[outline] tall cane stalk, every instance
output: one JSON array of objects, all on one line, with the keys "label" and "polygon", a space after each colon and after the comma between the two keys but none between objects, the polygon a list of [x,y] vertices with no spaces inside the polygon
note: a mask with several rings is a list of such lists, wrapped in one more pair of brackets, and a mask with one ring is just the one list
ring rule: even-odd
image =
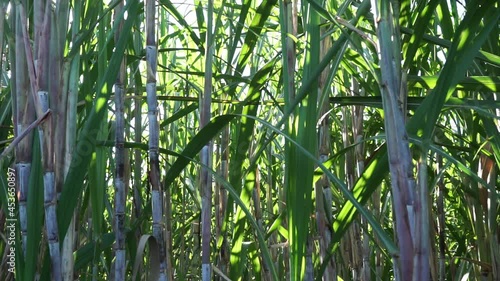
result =
[{"label": "tall cane stalk", "polygon": [[[115,241],[115,257],[116,255],[114,275],[115,273],[115,280],[120,281],[126,279],[126,261],[125,238],[125,214],[126,192],[124,175],[125,173],[125,150],[124,146],[125,138],[124,125],[125,127],[124,112],[124,97],[125,63],[124,58],[121,63],[117,78],[114,85],[115,99],[115,126],[115,160],[116,164],[115,169],[115,195],[114,200],[115,210],[114,219]],[[118,42],[123,25],[123,23],[120,19],[120,23],[114,23],[117,27],[115,31],[115,42]],[[123,6],[123,0],[115,8],[115,22],[122,12]]]},{"label": "tall cane stalk", "polygon": [[[323,263],[328,255],[328,247],[332,238],[332,234],[330,224],[332,220],[331,214],[332,198],[331,185],[325,174],[315,183],[316,217],[316,222],[319,239],[319,258]],[[319,103],[320,115],[320,121],[318,131],[319,135],[318,139],[319,147],[319,160],[323,163],[327,161],[331,150],[330,124],[330,110],[329,95],[330,91],[327,83],[330,70],[327,66],[321,74],[319,81],[319,90],[322,94],[323,98]],[[322,277],[324,281],[337,279],[337,272],[335,266],[335,259],[333,258],[329,261]],[[320,56],[323,57],[328,49],[331,48],[331,37],[327,35],[321,44]],[[324,34],[326,30],[322,30],[323,35]]]},{"label": "tall cane stalk", "polygon": [[[202,280],[207,281],[211,280],[210,245],[211,239],[211,224],[212,192],[212,180],[210,172],[212,165],[212,142],[210,141],[202,148],[200,160],[202,165],[200,173],[200,186],[202,202],[201,219],[202,269]],[[213,0],[208,0],[207,7],[207,24],[205,58],[205,67],[204,88],[200,105],[200,130],[209,123],[211,116],[211,104],[212,82],[213,44],[213,28],[212,24],[213,20]]]},{"label": "tall cane stalk", "polygon": [[156,91],[157,62],[158,60],[157,53],[155,9],[154,0],[146,0],[146,52],[147,74],[147,82],[146,86],[148,110],[149,130],[149,178],[152,191],[152,206],[153,228],[153,235],[156,239],[159,246],[160,262],[160,280],[166,280],[166,257],[164,233],[162,222],[163,214],[163,196],[160,185],[159,152],[158,154],[159,144],[158,105]]},{"label": "tall cane stalk", "polygon": [[[13,104],[14,108],[14,119],[15,133],[16,137],[20,135],[35,119],[35,115],[33,101],[30,91],[29,76],[28,77],[26,53],[21,51],[15,57],[13,83],[12,88],[14,100]],[[22,140],[16,148],[16,169],[18,177],[18,190],[19,210],[20,226],[22,241],[23,253],[26,257],[27,233],[27,226],[28,222],[27,211],[28,189],[31,171],[32,153],[32,134],[30,134]],[[12,7],[17,11],[15,14],[15,46],[17,50],[25,50],[22,29],[21,16],[18,8]]]},{"label": "tall cane stalk", "polygon": [[[397,25],[393,15],[395,7],[390,5],[389,1],[375,1],[371,2],[377,19],[377,32],[379,40],[379,54],[381,62],[381,88],[383,107],[385,114],[385,125],[391,182],[396,230],[399,248],[399,256],[394,256],[395,265],[395,271],[401,274],[395,274],[397,280],[412,280],[413,276],[414,242],[415,234],[414,211],[415,192],[411,173],[412,163],[404,117],[398,101],[401,89],[401,72],[400,61],[401,46],[396,31]],[[430,276],[425,271],[421,276]]]}]

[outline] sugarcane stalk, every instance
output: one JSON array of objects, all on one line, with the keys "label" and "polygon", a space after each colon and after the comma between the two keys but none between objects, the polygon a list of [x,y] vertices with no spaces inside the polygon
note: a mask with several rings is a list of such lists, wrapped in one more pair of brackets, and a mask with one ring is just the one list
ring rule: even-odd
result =
[{"label": "sugarcane stalk", "polygon": [[[29,77],[27,71],[27,65],[26,54],[21,51],[15,56],[15,60],[13,72],[13,84],[12,88],[13,92],[14,119],[15,137],[19,137],[29,126],[30,123],[35,119],[35,115],[33,101],[30,91]],[[26,256],[27,234],[27,206],[29,179],[31,174],[32,150],[32,134],[30,133],[22,139],[16,147],[16,168],[18,183],[18,197],[19,207],[20,229],[22,240],[22,249],[24,256]],[[22,29],[21,17],[19,12],[15,12],[15,46],[17,50],[25,50]],[[13,9],[17,10],[14,5]]]},{"label": "sugarcane stalk", "polygon": [[[375,11],[377,33],[379,40],[379,53],[381,64],[381,81],[380,88],[382,95],[383,107],[385,115],[384,121],[386,133],[390,172],[391,176],[391,185],[398,243],[400,252],[398,256],[392,256],[395,261],[395,274],[396,280],[413,280],[414,272],[413,264],[415,255],[414,242],[415,232],[414,209],[415,193],[412,177],[410,173],[412,169],[411,157],[403,114],[398,100],[401,89],[401,75],[399,54],[401,53],[401,47],[395,33],[397,26],[391,12],[391,7],[389,1],[379,1],[373,0],[372,7]],[[429,272],[421,272],[423,277],[429,278]],[[416,267],[425,271],[425,264]]]},{"label": "sugarcane stalk", "polygon": [[[22,4],[18,4],[21,18],[25,52],[27,60],[28,72],[30,78],[32,94],[34,95],[36,115],[41,116],[49,110],[49,63],[51,24],[51,16],[50,1],[47,1],[44,7],[40,1],[35,1],[35,5],[41,8],[38,12],[42,13],[43,17],[34,17],[43,20],[35,29],[35,47],[33,53],[30,45],[27,27],[27,20],[24,8]],[[44,172],[43,176],[44,188],[45,224],[51,261],[51,268],[52,278],[57,281],[62,280],[61,265],[61,258],[59,242],[59,233],[56,212],[57,198],[56,193],[54,167],[53,132],[52,120],[49,115],[47,122],[42,123],[39,129],[40,144],[42,153],[42,164]],[[54,108],[57,103],[54,99]]]},{"label": "sugarcane stalk", "polygon": [[[217,182],[218,190],[215,191],[218,192],[218,203],[216,211],[218,215],[219,219],[219,225],[218,229],[219,233],[218,244],[218,248],[220,248],[220,252],[218,256],[218,260],[217,264],[220,269],[224,274],[228,274],[229,266],[229,256],[230,250],[228,246],[227,237],[227,233],[223,231],[224,225],[224,216],[227,210],[227,202],[228,200],[227,191]],[[227,127],[222,130],[220,149],[220,167],[219,172],[222,178],[229,180],[229,149],[230,151],[229,142],[229,127]]]},{"label": "sugarcane stalk", "polygon": [[[125,209],[126,201],[125,178],[125,147],[124,149],[125,136],[124,125],[125,127],[124,112],[124,96],[125,70],[125,62],[123,58],[117,78],[114,85],[115,99],[115,150],[115,179],[114,183],[115,189],[114,204],[115,208],[114,219],[115,243],[115,260],[114,277],[116,281],[126,280],[126,260],[125,237]],[[124,21],[120,21],[116,26],[115,35],[115,42],[118,42]],[[115,8],[115,22],[122,12],[124,4],[122,0]]]},{"label": "sugarcane stalk", "polygon": [[[332,236],[330,223],[333,219],[331,216],[331,188],[330,183],[325,174],[315,183],[316,217],[316,222],[319,239],[319,256],[321,263],[325,262],[328,255],[328,249]],[[330,106],[328,99],[330,91],[327,84],[330,68],[326,67],[321,74],[318,84],[320,93],[322,93],[324,98],[319,103],[320,116],[319,133],[318,142],[319,140],[318,158],[323,163],[328,160],[331,148],[330,131],[330,120],[329,116]],[[337,275],[335,265],[335,258],[332,257],[328,262],[328,264],[323,274],[322,279],[326,281],[331,280],[337,280]],[[331,37],[327,36],[322,42],[319,56],[323,57],[326,52],[331,46]],[[322,33],[327,32],[323,28]]]},{"label": "sugarcane stalk", "polygon": [[[201,238],[202,258],[201,273],[203,281],[210,281],[212,274],[210,257],[211,227],[212,189],[212,178],[210,174],[210,170],[212,166],[212,143],[210,140],[202,149],[200,157],[200,161],[202,165],[200,173],[200,187],[202,203],[201,218]],[[212,21],[213,23],[213,0],[208,0],[207,7],[207,30],[206,34],[205,65],[204,88],[201,99],[200,108],[200,130],[209,123],[211,117],[212,87],[212,69],[214,45]]]},{"label": "sugarcane stalk", "polygon": [[152,199],[153,235],[156,239],[159,246],[160,264],[160,280],[166,280],[166,257],[164,231],[162,221],[164,213],[163,208],[163,194],[160,185],[159,152],[158,154],[159,142],[158,108],[156,90],[157,60],[158,60],[156,36],[155,5],[154,0],[146,0],[146,57],[147,79],[146,86],[148,110],[149,130],[149,179],[152,192]]},{"label": "sugarcane stalk", "polygon": [[[365,159],[364,146],[362,142],[363,138],[363,122],[364,124],[363,116],[364,106],[359,105],[357,106],[353,106],[353,118],[352,118],[354,142],[356,146],[354,150],[354,159],[356,163],[356,179],[360,178],[364,171],[364,163]],[[371,280],[370,263],[370,259],[371,251],[369,243],[368,226],[367,220],[363,216],[361,219],[362,230],[362,235],[360,236],[362,253],[362,261],[360,276],[361,280],[367,281]],[[356,79],[352,79],[351,86],[352,84],[352,95],[364,95],[364,91],[360,89],[358,81]]]},{"label": "sugarcane stalk", "polygon": [[[494,280],[498,276],[497,267],[498,259],[498,254],[496,254],[498,247],[498,240],[492,239],[496,237],[495,233],[498,215],[495,210],[497,209],[498,200],[495,199],[495,189],[491,188],[495,185],[496,174],[495,169],[495,162],[481,151],[479,162],[478,173],[489,186],[478,184],[478,199],[479,211],[477,220],[484,221],[482,226],[485,230],[481,231],[477,231],[479,235],[482,233],[483,240],[480,235],[478,240],[479,248],[479,260],[487,264],[491,264],[491,266],[486,266],[483,264],[480,268],[481,277],[485,279],[490,277],[491,274]],[[493,153],[490,143],[488,143],[484,146],[484,150]]]},{"label": "sugarcane stalk", "polygon": [[[294,106],[296,98],[295,76],[296,54],[296,45],[293,38],[296,38],[297,32],[298,4],[296,0],[291,1],[287,0],[285,1],[280,1],[280,13],[282,34],[281,39],[282,48],[284,49],[283,64],[283,91],[284,95],[286,112],[294,112]],[[286,276],[290,276],[290,248],[286,246],[283,250],[283,259],[285,260],[284,269]],[[279,204],[279,212],[286,212],[287,193],[286,190],[279,189],[279,196],[281,204]],[[293,149],[290,145],[286,145],[285,163],[290,163],[290,158],[293,153]],[[290,171],[285,165],[283,168],[285,174],[284,181],[284,186],[288,186]],[[291,133],[293,126],[293,118],[289,118],[286,121],[287,131]],[[283,221],[283,225],[285,228],[289,228],[288,215]]]},{"label": "sugarcane stalk", "polygon": [[[349,239],[349,244],[345,246],[346,255],[349,256],[349,266],[353,280],[357,280],[360,278],[361,254],[362,253],[359,242],[360,240],[360,226],[358,222],[354,222],[348,231]],[[343,128],[342,132],[343,142],[345,148],[352,144],[350,139],[352,119],[352,115],[348,108],[342,108],[343,122]],[[354,154],[348,152],[346,153],[345,170],[347,186],[351,191],[354,186],[355,182]]]},{"label": "sugarcane stalk", "polygon": [[[54,112],[54,116],[52,125],[53,131],[53,147],[58,147],[54,151],[54,176],[57,199],[60,196],[68,168],[69,162],[65,162],[66,148],[66,140],[67,134],[66,130],[68,114],[67,100],[68,98],[68,83],[71,64],[70,60],[63,61],[64,48],[67,29],[69,22],[69,0],[64,0],[56,2],[55,12],[51,15],[52,28],[50,35],[50,49],[49,58],[50,66],[49,73],[50,77],[49,88],[51,104],[51,108]],[[63,280],[69,280],[73,279],[74,271],[74,257],[73,259],[75,232],[74,216],[62,243],[62,268]],[[69,125],[73,126],[74,123]]]},{"label": "sugarcane stalk", "polygon": [[[267,146],[266,153],[268,157],[269,161],[268,165],[266,165],[268,177],[267,178],[266,201],[266,212],[267,214],[266,219],[270,219],[274,214],[273,191],[275,190],[275,186],[273,176],[273,165],[274,161],[272,154],[272,146]],[[271,246],[277,243],[277,233],[273,232],[268,239],[268,248],[270,248],[270,252],[272,260],[277,262],[274,262],[274,267],[277,267],[278,263],[278,252],[276,248]],[[270,281],[271,274],[266,275]]]},{"label": "sugarcane stalk", "polygon": [[[65,178],[69,170],[71,161],[76,143],[76,123],[78,91],[78,79],[80,60],[80,54],[78,53],[73,60],[66,62],[70,65],[67,70],[68,74],[64,76],[66,84],[63,88],[63,93],[67,93],[67,98],[60,103],[66,111],[66,118],[62,121],[65,122],[64,147],[65,147],[62,165]],[[64,240],[63,261],[70,261],[71,263],[63,266],[63,272],[65,280],[73,276],[74,270],[74,261],[73,257],[74,245],[74,240],[77,235],[75,227],[75,217],[74,215]],[[79,29],[78,22],[74,20],[72,27],[72,33],[74,37]],[[73,18],[79,18],[78,13],[80,10],[79,4],[73,11]]]},{"label": "sugarcane stalk", "polygon": [[[133,196],[134,214],[136,218],[140,218],[142,211],[142,205],[141,186],[142,162],[141,150],[137,149],[134,152],[134,192]],[[134,126],[135,130],[134,135],[135,136],[134,141],[139,144],[142,140],[142,116],[141,111],[142,99],[134,99],[135,104],[134,111]],[[138,228],[138,239],[140,238],[141,230],[142,229]]]},{"label": "sugarcane stalk", "polygon": [[[70,135],[71,131],[67,131],[67,119],[69,118],[68,105],[68,86],[71,63],[68,61],[63,64],[63,74],[64,84],[60,95],[59,106],[58,110],[59,115],[56,121],[56,127],[58,138],[54,141],[58,142],[57,147],[61,147],[62,149],[56,151],[56,162],[57,170],[61,172],[56,174],[56,189],[59,197],[63,183],[69,169],[70,158],[67,162],[65,160],[66,152],[68,148],[73,148],[76,134]],[[74,259],[73,255],[75,242],[75,215],[74,215],[64,238],[62,249],[62,268],[63,280],[71,280],[74,276]],[[73,145],[68,147],[68,143],[72,143]],[[76,108],[74,109],[75,113],[69,113],[72,114],[76,114]]]}]

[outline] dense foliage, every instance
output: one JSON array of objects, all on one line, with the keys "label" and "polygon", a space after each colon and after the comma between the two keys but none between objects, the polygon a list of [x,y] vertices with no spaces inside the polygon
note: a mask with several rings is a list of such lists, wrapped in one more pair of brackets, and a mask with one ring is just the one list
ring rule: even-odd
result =
[{"label": "dense foliage", "polygon": [[0,11],[0,280],[435,280],[500,280],[500,171],[500,44],[500,2],[484,0],[390,0],[217,1],[127,0],[1,0]]}]

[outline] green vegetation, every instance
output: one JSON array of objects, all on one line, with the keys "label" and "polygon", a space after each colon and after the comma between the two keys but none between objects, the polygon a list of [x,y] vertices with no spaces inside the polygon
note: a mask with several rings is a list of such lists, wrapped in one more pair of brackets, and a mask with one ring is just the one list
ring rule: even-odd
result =
[{"label": "green vegetation", "polygon": [[500,44],[500,5],[499,1],[407,0],[285,1],[281,0],[233,1],[196,0],[182,4],[169,0],[56,0],[0,0],[0,280],[365,280],[425,281],[430,280],[500,280]]}]

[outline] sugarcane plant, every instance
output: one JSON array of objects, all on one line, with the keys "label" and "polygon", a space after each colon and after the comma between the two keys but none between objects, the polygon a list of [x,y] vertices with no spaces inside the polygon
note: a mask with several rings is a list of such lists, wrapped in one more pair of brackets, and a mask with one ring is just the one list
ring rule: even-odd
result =
[{"label": "sugarcane plant", "polygon": [[[114,184],[115,188],[114,204],[115,208],[114,213],[114,229],[116,245],[115,253],[116,259],[114,265],[114,280],[125,280],[126,274],[125,230],[125,220],[126,216],[125,207],[126,195],[125,161],[125,149],[124,145],[125,139],[124,99],[125,79],[126,75],[125,70],[125,60],[122,59],[114,86],[115,118],[115,167]],[[123,19],[118,16],[123,8],[123,2],[119,2],[114,9],[115,14],[114,23],[116,27],[114,37],[115,41],[119,40],[123,24]]]}]

